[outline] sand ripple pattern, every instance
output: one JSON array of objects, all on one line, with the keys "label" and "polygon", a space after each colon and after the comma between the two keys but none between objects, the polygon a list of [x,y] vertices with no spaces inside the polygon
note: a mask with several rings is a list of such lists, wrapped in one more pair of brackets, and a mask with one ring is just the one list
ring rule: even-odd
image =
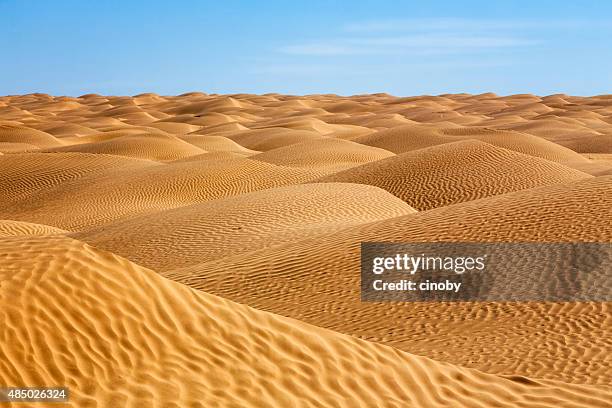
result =
[{"label": "sand ripple pattern", "polygon": [[18,386],[25,384],[62,384],[72,389],[71,406],[86,407],[199,407],[324,406],[347,407],[364,406],[399,407],[409,406],[532,407],[609,407],[612,390],[606,387],[583,386],[519,377],[506,378],[441,363],[260,311],[165,280],[152,271],[137,266],[124,259],[66,238],[28,238],[0,239],[0,316],[4,324],[0,345],[0,382]]},{"label": "sand ripple pattern", "polygon": [[[171,271],[164,275],[189,285],[258,308],[298,319],[327,328],[425,355],[437,359],[501,374],[516,374],[586,383],[608,384],[612,382],[609,351],[611,347],[610,305],[606,303],[581,304],[427,303],[360,303],[360,242],[428,242],[432,241],[513,242],[607,242],[612,234],[612,225],[600,222],[600,217],[612,219],[612,176],[581,180],[572,184],[549,186],[520,191],[356,226],[331,234]],[[544,196],[548,205],[541,205]]]}]

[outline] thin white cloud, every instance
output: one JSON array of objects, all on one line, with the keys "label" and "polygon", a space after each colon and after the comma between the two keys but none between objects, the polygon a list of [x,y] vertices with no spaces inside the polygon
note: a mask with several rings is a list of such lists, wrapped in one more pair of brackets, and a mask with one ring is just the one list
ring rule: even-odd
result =
[{"label": "thin white cloud", "polygon": [[544,29],[567,29],[598,26],[609,25],[611,21],[558,20],[546,20],[524,19],[520,20],[500,19],[478,19],[456,18],[421,18],[419,19],[391,19],[356,22],[347,24],[343,27],[344,31],[351,32],[371,33],[382,32],[419,31],[452,31],[456,30],[477,31],[504,30],[518,30],[531,29],[535,30]]},{"label": "thin white cloud", "polygon": [[340,55],[355,55],[361,53],[359,47],[351,46],[347,44],[339,44],[318,42],[320,43],[310,43],[289,45],[280,48],[279,51],[286,54],[297,55],[337,56]]},{"label": "thin white cloud", "polygon": [[587,22],[580,20],[503,20],[452,18],[437,18],[433,19],[398,19],[351,23],[340,28],[343,37],[287,44],[276,50],[285,55],[332,57],[364,55],[434,55],[465,53],[491,52],[498,49],[521,48],[529,47],[543,43],[542,38],[551,38],[544,35],[542,30],[562,29],[569,30],[593,25],[600,27],[611,23],[606,20]]},{"label": "thin white cloud", "polygon": [[458,52],[488,50],[499,48],[518,47],[536,45],[538,41],[527,39],[507,37],[485,36],[439,35],[416,35],[410,36],[350,38],[289,45],[280,48],[279,51],[285,54],[295,55],[318,56],[376,55],[393,54],[416,54],[420,55],[435,54],[453,54]]},{"label": "thin white cloud", "polygon": [[493,48],[523,46],[537,44],[537,41],[526,39],[507,37],[483,36],[443,35],[416,35],[412,36],[383,37],[352,39],[347,42],[364,45],[379,46],[390,46],[414,48]]},{"label": "thin white cloud", "polygon": [[318,56],[383,55],[406,55],[455,54],[459,52],[469,52],[488,51],[513,47],[527,47],[540,44],[539,36],[532,28],[552,27],[567,28],[571,26],[578,27],[584,23],[580,21],[548,21],[544,23],[534,20],[497,20],[453,18],[437,18],[433,19],[396,19],[353,23],[342,27],[345,37],[319,40],[301,43],[288,44],[278,49],[281,53],[291,55]]}]

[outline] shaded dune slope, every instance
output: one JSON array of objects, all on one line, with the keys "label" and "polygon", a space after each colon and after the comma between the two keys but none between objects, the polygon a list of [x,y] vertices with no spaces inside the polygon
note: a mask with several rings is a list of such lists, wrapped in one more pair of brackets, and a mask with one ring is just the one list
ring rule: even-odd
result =
[{"label": "shaded dune slope", "polygon": [[222,136],[214,135],[193,135],[189,135],[181,136],[181,139],[200,148],[201,149],[208,152],[232,152],[251,155],[259,152],[252,150],[243,147],[231,139]]},{"label": "shaded dune slope", "polygon": [[324,137],[315,132],[303,130],[296,130],[285,128],[265,128],[245,131],[226,133],[222,135],[233,140],[245,148],[257,151],[266,151],[306,141],[321,139]]}]

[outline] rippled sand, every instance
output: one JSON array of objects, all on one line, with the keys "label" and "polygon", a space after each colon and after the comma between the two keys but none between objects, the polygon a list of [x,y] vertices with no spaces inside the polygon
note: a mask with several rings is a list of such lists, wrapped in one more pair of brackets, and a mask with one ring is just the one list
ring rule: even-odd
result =
[{"label": "rippled sand", "polygon": [[76,98],[41,94],[0,97],[0,357],[0,384],[20,386],[65,385],[72,390],[70,405],[108,407],[260,406],[501,407],[611,407],[612,392],[610,303],[360,303],[359,243],[365,241],[418,242],[430,241],[611,242],[612,233],[612,95],[594,97],[468,94],[399,98],[383,94],[354,96],[218,95],[191,93],[179,96],[139,95],[132,97],[86,95]]}]

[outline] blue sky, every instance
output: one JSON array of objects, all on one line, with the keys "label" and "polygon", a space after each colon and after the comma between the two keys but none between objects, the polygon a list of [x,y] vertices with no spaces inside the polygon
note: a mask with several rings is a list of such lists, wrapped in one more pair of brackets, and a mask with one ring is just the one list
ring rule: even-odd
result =
[{"label": "blue sky", "polygon": [[64,1],[0,0],[0,95],[44,92],[59,95],[80,95],[89,92],[126,95],[148,92],[176,94],[195,90],[212,93],[259,93],[274,92],[296,94],[325,93],[351,94],[385,92],[397,95],[437,94],[458,92],[511,94],[518,93],[594,95],[612,92],[612,1],[577,1],[389,1],[230,1]]}]

